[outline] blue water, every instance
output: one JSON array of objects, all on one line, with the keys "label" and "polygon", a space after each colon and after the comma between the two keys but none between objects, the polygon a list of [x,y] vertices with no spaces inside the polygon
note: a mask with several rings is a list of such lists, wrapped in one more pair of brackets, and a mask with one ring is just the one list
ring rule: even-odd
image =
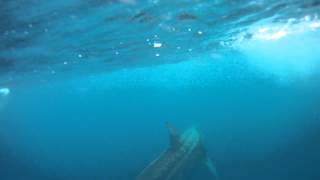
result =
[{"label": "blue water", "polygon": [[[213,159],[221,180],[319,180],[320,146],[320,45],[320,2],[315,0],[299,1],[281,1],[183,0],[179,1],[157,0],[62,0],[52,1],[30,0],[0,0],[0,180],[133,180],[154,159],[168,147],[169,140],[165,122],[171,122],[180,132],[195,125],[201,133],[208,155]],[[204,167],[198,167],[188,173],[188,180],[213,179]]]}]

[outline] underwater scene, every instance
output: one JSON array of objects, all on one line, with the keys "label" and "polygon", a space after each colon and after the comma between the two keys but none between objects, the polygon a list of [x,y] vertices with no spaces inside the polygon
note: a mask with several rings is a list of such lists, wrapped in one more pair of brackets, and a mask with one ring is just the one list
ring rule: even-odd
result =
[{"label": "underwater scene", "polygon": [[299,180],[320,180],[320,0],[118,0],[0,0],[0,180]]}]

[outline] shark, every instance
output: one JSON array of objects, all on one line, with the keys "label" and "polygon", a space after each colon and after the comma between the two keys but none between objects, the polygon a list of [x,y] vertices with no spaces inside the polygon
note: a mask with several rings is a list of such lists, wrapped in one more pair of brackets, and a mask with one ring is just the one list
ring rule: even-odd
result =
[{"label": "shark", "polygon": [[136,180],[176,180],[187,179],[187,175],[196,167],[202,164],[207,168],[212,176],[212,180],[217,180],[219,179],[216,168],[212,160],[208,156],[201,140],[200,134],[198,130],[194,127],[188,129],[181,134],[178,133],[176,129],[170,123],[166,123],[169,133],[170,143],[168,148],[163,152],[159,156],[143,169],[141,173],[137,176]]}]

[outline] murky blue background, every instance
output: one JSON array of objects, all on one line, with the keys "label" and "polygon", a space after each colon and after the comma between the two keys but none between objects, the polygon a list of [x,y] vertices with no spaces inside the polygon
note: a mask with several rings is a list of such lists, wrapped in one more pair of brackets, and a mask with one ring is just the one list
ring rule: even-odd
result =
[{"label": "murky blue background", "polygon": [[[156,0],[152,1],[118,0],[71,0],[59,1],[17,0],[7,1],[1,0],[0,6],[0,180],[67,180],[71,179],[128,180],[134,179],[148,163],[158,156],[168,145],[168,134],[164,122],[169,121],[181,131],[195,125],[201,132],[206,149],[216,164],[221,180],[302,180],[318,180],[320,176],[319,168],[320,158],[320,80],[319,76],[320,60],[319,44],[320,40],[320,1],[222,1],[187,0],[178,1]],[[197,167],[188,179],[211,179],[205,167]]]}]

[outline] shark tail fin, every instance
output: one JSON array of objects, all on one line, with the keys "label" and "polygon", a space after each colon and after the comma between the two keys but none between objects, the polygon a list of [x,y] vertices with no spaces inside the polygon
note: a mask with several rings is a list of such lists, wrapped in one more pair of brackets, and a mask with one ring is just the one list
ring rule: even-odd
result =
[{"label": "shark tail fin", "polygon": [[213,177],[214,175],[215,180],[220,180],[219,175],[218,177],[218,173],[216,167],[213,162],[208,156],[205,160],[205,164],[212,175]]}]

